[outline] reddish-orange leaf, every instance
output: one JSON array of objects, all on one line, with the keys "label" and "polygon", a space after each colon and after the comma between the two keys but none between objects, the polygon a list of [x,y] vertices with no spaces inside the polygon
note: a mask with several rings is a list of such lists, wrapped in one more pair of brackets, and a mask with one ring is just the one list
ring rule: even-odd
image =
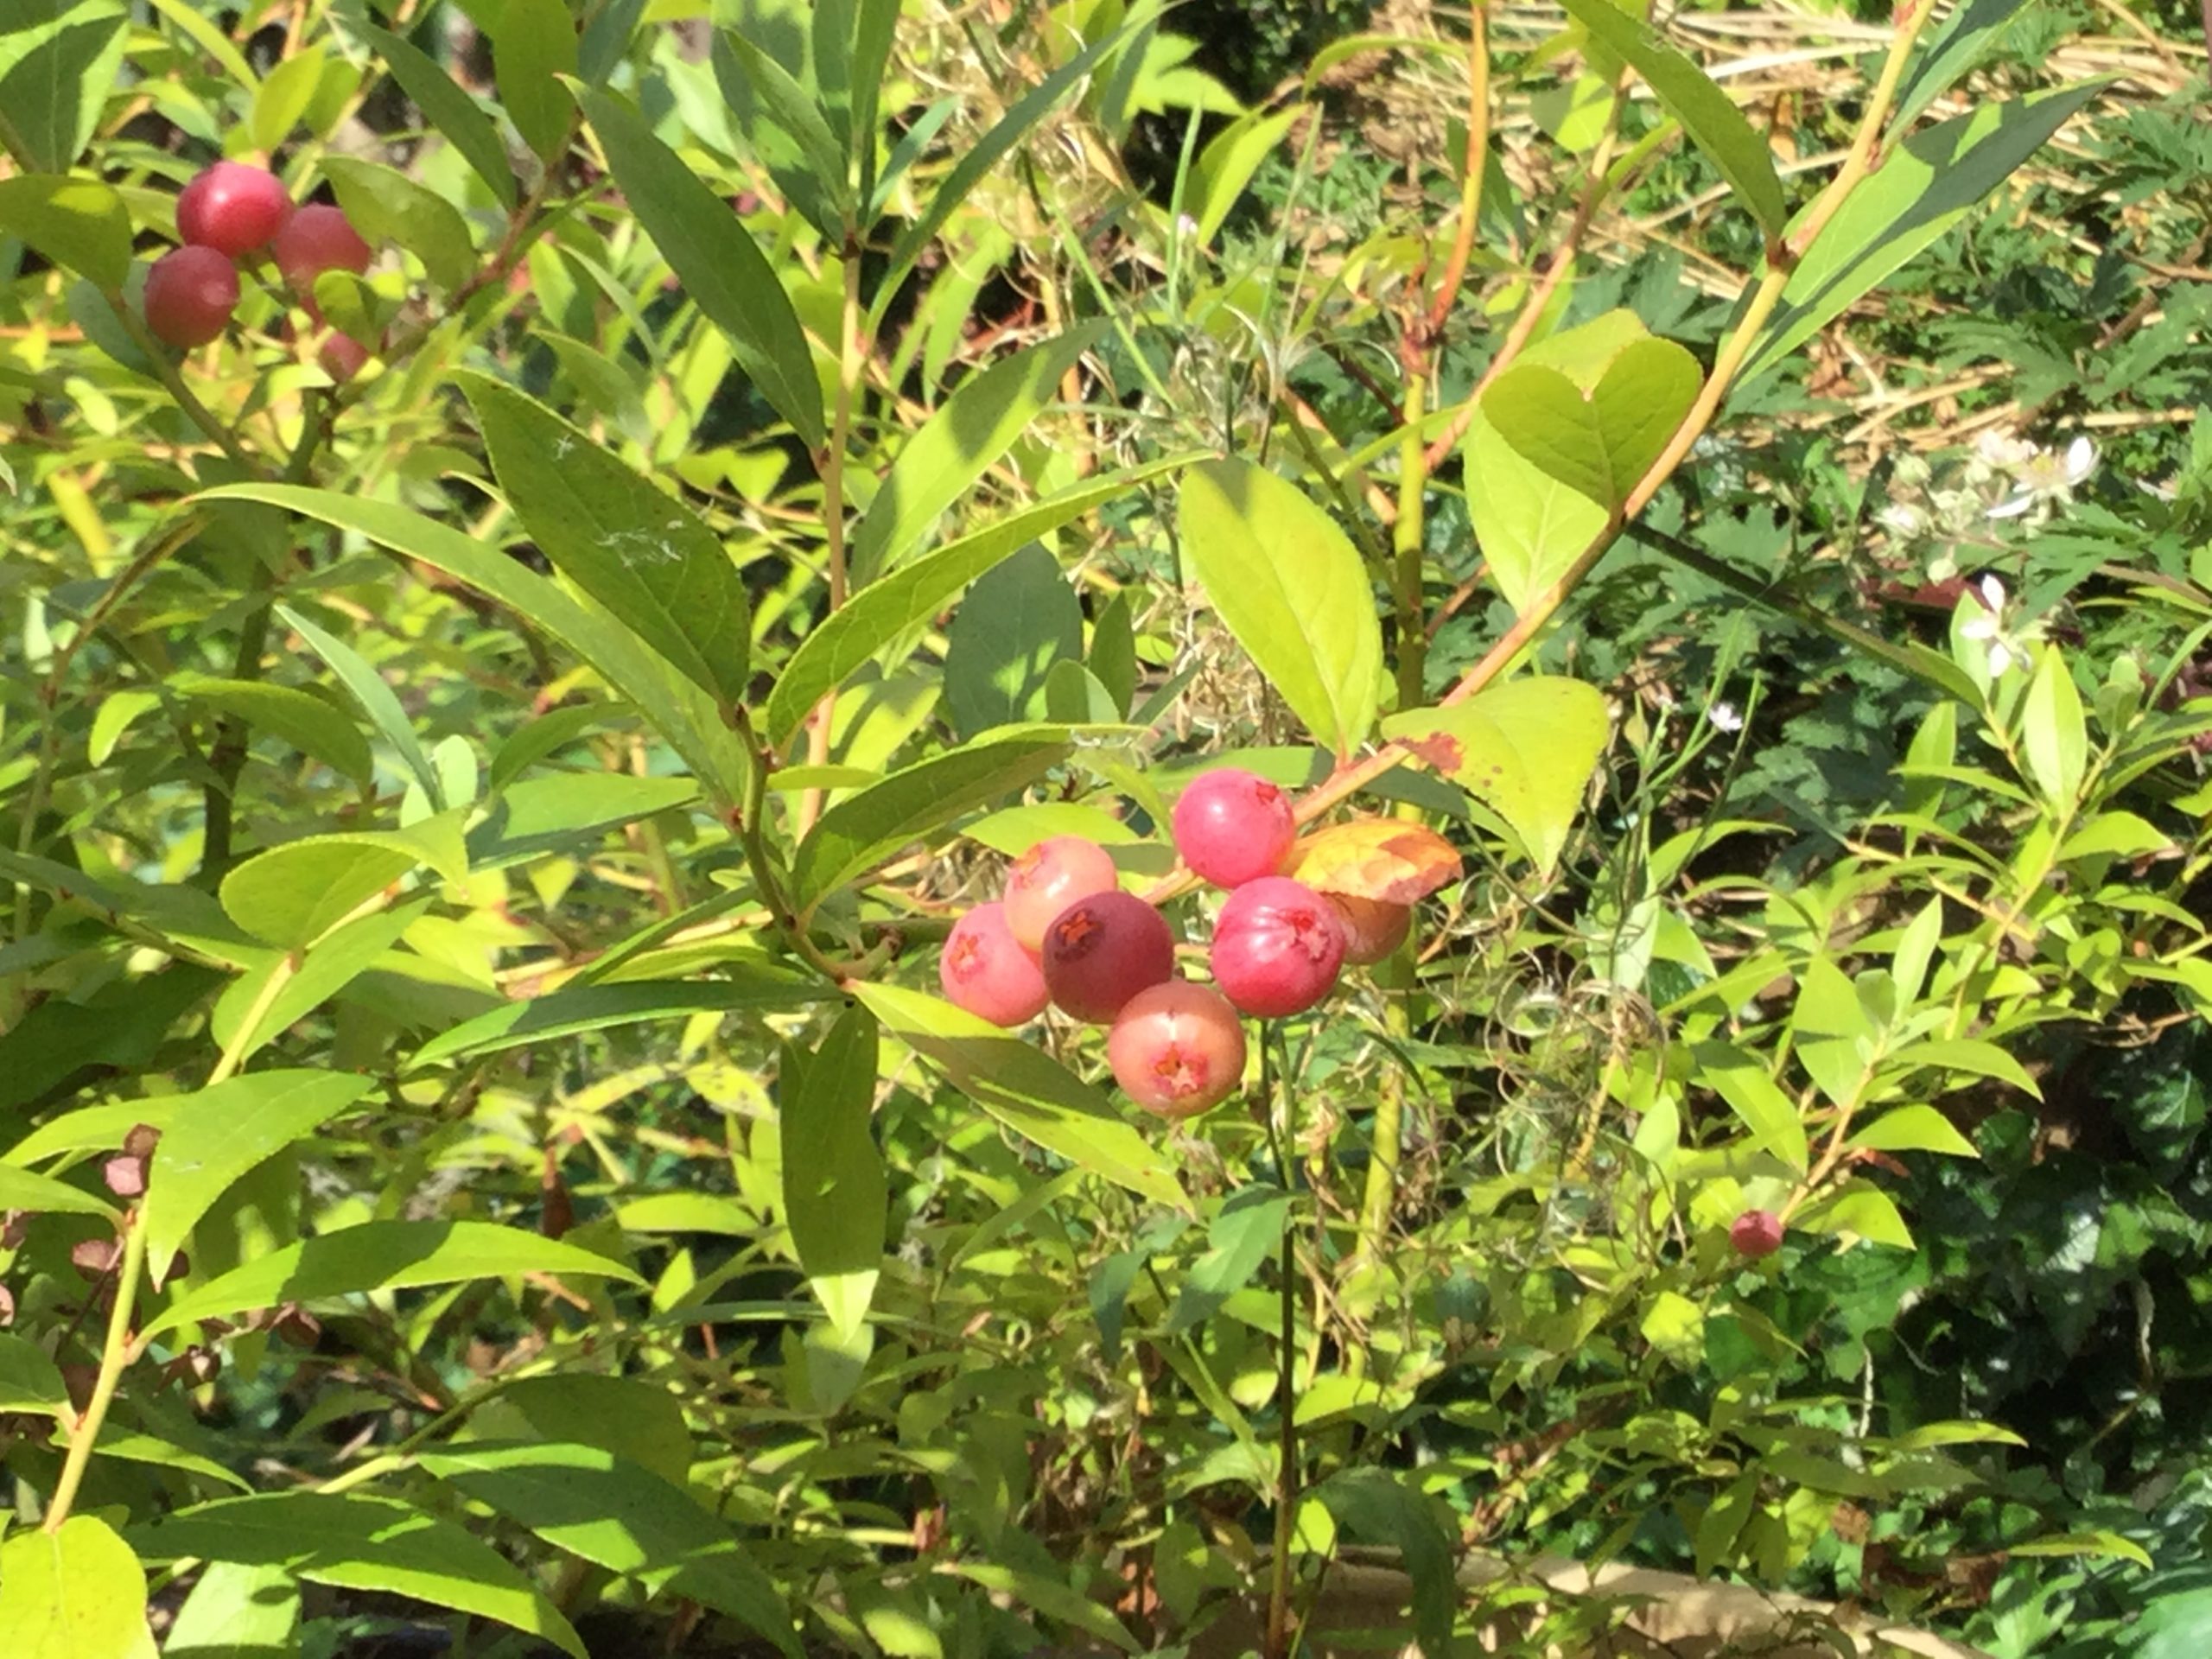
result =
[{"label": "reddish-orange leaf", "polygon": [[1422,825],[1394,819],[1363,818],[1327,826],[1302,838],[1293,849],[1284,873],[1319,890],[1410,906],[1456,878],[1460,872],[1460,855],[1443,836]]}]

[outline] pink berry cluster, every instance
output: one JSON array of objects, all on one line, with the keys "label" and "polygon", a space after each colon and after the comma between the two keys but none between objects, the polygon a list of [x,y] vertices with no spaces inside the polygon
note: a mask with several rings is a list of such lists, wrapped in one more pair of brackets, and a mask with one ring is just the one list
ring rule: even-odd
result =
[{"label": "pink berry cluster", "polygon": [[[176,200],[176,224],[181,245],[156,260],[149,271],[143,296],[146,325],[157,340],[176,348],[192,348],[213,340],[226,327],[241,296],[238,262],[269,257],[310,321],[319,326],[322,320],[313,297],[315,279],[326,270],[366,271],[372,251],[338,207],[320,203],[294,207],[281,181],[264,168],[226,160],[206,169],[184,188]],[[319,363],[334,381],[348,380],[365,364],[370,352],[349,336],[333,331],[320,347]]]},{"label": "pink berry cluster", "polygon": [[1181,793],[1170,823],[1177,851],[1191,872],[1226,893],[1208,950],[1212,987],[1176,976],[1173,931],[1156,907],[1122,889],[1106,849],[1077,836],[1042,840],[1011,865],[1001,899],[970,909],[954,927],[939,961],[940,982],[950,1001],[1003,1028],[1020,1026],[1053,1005],[1077,1020],[1109,1027],[1107,1058],[1120,1085],[1145,1110],[1168,1119],[1191,1118],[1220,1103],[1241,1085],[1247,1051],[1241,1015],[1280,1019],[1313,1008],[1333,989],[1344,963],[1382,960],[1407,936],[1408,906],[1326,893],[1281,874],[1298,838],[1291,803],[1277,786],[1248,771],[1225,767],[1203,773]]}]

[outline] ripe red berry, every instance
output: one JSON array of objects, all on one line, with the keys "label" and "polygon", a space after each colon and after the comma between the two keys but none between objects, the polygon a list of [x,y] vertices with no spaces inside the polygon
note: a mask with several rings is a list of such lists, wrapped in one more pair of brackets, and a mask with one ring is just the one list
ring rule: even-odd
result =
[{"label": "ripe red berry", "polygon": [[1171,979],[1173,970],[1173,940],[1166,921],[1155,908],[1134,895],[1116,890],[1081,898],[1062,912],[1046,931],[1041,967],[1053,1002],[1074,1018],[1094,1023],[1110,1022],[1138,992]]},{"label": "ripe red berry", "polygon": [[1041,1013],[1049,1000],[1046,984],[1035,959],[1020,947],[1007,929],[1002,906],[995,902],[976,906],[959,919],[948,938],[939,959],[940,983],[947,998],[963,1009],[1002,1027],[1018,1027]]},{"label": "ripe red berry", "polygon": [[367,362],[371,355],[369,350],[347,335],[333,331],[317,349],[317,363],[334,382],[342,385],[354,377]]},{"label": "ripe red berry", "polygon": [[276,234],[270,252],[287,284],[302,300],[311,302],[315,277],[326,270],[342,269],[359,274],[366,270],[373,257],[370,246],[355,231],[342,211],[334,206],[314,202],[299,207]]},{"label": "ripe red berry", "polygon": [[1291,804],[1281,788],[1252,772],[1236,768],[1222,768],[1202,774],[1185,790],[1172,810],[1172,830],[1179,856],[1192,871],[1213,885],[1231,889],[1277,872],[1296,838],[1296,827]]},{"label": "ripe red berry", "polygon": [[1041,951],[1047,927],[1070,906],[1081,899],[1118,889],[1118,874],[1105,849],[1081,836],[1060,836],[1039,842],[1010,865],[1003,895],[1008,923],[1015,938],[1031,951]]},{"label": "ripe red berry", "polygon": [[232,257],[238,257],[264,247],[281,229],[292,208],[283,182],[265,169],[226,160],[207,168],[185,187],[176,200],[176,217],[180,238],[188,245],[209,248]]},{"label": "ripe red berry", "polygon": [[240,299],[238,275],[229,258],[208,247],[189,246],[172,251],[156,261],[148,275],[143,296],[147,327],[162,342],[175,347],[194,347],[207,343],[222,334]]},{"label": "ripe red berry", "polygon": [[1141,991],[1122,1007],[1108,1036],[1108,1057],[1117,1082],[1146,1112],[1173,1120],[1186,1119],[1209,1109],[1235,1091],[1242,1082],[1247,1045],[1239,1016],[1224,999],[1211,988],[1183,980],[1171,980]]},{"label": "ripe red berry", "polygon": [[1349,964],[1369,965],[1384,960],[1396,951],[1410,932],[1411,906],[1339,893],[1326,895],[1337,912],[1345,937],[1344,962]]},{"label": "ripe red berry", "polygon": [[1210,957],[1214,980],[1229,1000],[1245,1013],[1262,1017],[1281,1017],[1300,1013],[1319,1002],[1336,982],[1344,957],[1344,927],[1330,901],[1309,887],[1287,878],[1268,876],[1237,887],[1224,906],[1216,925]]},{"label": "ripe red berry", "polygon": [[1733,1248],[1745,1257],[1757,1259],[1771,1255],[1780,1249],[1783,1240],[1784,1228],[1781,1219],[1771,1211],[1754,1209],[1743,1212],[1731,1226],[1730,1237]]}]

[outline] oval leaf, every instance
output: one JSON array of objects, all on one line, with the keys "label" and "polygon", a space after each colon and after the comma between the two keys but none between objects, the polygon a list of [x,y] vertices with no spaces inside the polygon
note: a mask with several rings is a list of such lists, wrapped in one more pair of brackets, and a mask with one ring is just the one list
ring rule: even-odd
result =
[{"label": "oval leaf", "polygon": [[156,1649],[147,1622],[147,1576],[135,1553],[105,1522],[92,1515],[74,1515],[53,1532],[30,1526],[19,1528],[0,1545],[0,1628],[10,1659],[152,1659]]},{"label": "oval leaf", "polygon": [[128,211],[118,193],[104,183],[76,178],[31,175],[0,181],[0,232],[17,237],[56,264],[75,270],[101,288],[112,292],[122,288],[130,264],[131,231]]},{"label": "oval leaf", "polygon": [[556,1038],[651,1020],[690,1017],[702,1013],[799,1007],[826,994],[818,982],[763,965],[728,979],[674,982],[640,981],[577,987],[494,1009],[446,1031],[418,1051],[410,1065],[418,1067],[546,1042]]},{"label": "oval leaf", "polygon": [[1423,825],[1394,819],[1366,818],[1328,826],[1300,839],[1282,872],[1319,891],[1410,906],[1459,877],[1461,868],[1460,855],[1446,839]]},{"label": "oval leaf", "polygon": [[1620,351],[1592,388],[1579,387],[1568,375],[1541,364],[1525,363],[1510,369],[1493,384],[1481,402],[1491,424],[1528,461],[1576,493],[1608,509],[1620,508],[1660,454],[1696,398],[1702,378],[1694,357],[1671,340],[1646,338]]},{"label": "oval leaf", "polygon": [[365,737],[338,709],[304,690],[262,682],[222,678],[194,673],[174,675],[169,683],[179,694],[262,728],[355,782],[366,782],[374,765]]},{"label": "oval leaf", "polygon": [[840,1336],[852,1336],[864,1321],[882,1262],[888,1203],[887,1179],[870,1127],[875,1097],[879,1041],[879,1022],[864,1007],[849,1008],[825,1036],[818,1051],[801,1066],[781,1103],[783,1197],[794,1246],[811,1286]]}]

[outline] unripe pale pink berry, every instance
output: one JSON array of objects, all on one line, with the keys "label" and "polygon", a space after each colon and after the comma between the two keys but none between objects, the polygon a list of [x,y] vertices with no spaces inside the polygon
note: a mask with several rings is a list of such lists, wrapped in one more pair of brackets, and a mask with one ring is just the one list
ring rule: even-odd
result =
[{"label": "unripe pale pink berry", "polygon": [[1204,773],[1185,788],[1173,809],[1171,825],[1177,850],[1185,863],[1201,878],[1218,887],[1232,889],[1278,871],[1297,836],[1291,802],[1280,788],[1251,772],[1224,767]]},{"label": "unripe pale pink berry", "polygon": [[323,340],[317,351],[317,363],[334,382],[342,385],[354,377],[365,366],[372,354],[368,349],[347,335],[334,331]]},{"label": "unripe pale pink berry", "polygon": [[1224,903],[1216,925],[1210,957],[1214,981],[1229,1000],[1245,1013],[1264,1018],[1293,1015],[1317,1004],[1335,984],[1344,957],[1344,926],[1328,899],[1303,884],[1285,877],[1267,876],[1240,886]]},{"label": "unripe pale pink berry", "polygon": [[365,270],[372,259],[372,251],[339,207],[315,202],[298,208],[276,234],[270,252],[286,283],[301,299],[311,302],[315,277],[326,270],[341,269],[359,274]]},{"label": "unripe pale pink berry", "polygon": [[1411,906],[1349,894],[1332,893],[1325,895],[1336,911],[1345,937],[1344,963],[1368,966],[1388,958],[1402,945],[1410,932]]},{"label": "unripe pale pink berry", "polygon": [[1754,1209],[1744,1212],[1732,1224],[1730,1232],[1731,1243],[1740,1255],[1751,1259],[1762,1258],[1778,1251],[1783,1241],[1784,1229],[1781,1219],[1770,1211]]},{"label": "unripe pale pink berry", "polygon": [[1236,1090],[1242,1081],[1247,1046],[1241,1020],[1232,1007],[1213,989],[1183,980],[1171,980],[1139,992],[1124,1005],[1108,1036],[1108,1057],[1117,1082],[1143,1110],[1170,1120],[1187,1119],[1210,1109]]},{"label": "unripe pale pink berry", "polygon": [[1007,921],[1016,939],[1031,951],[1041,951],[1047,927],[1070,906],[1081,899],[1118,889],[1118,874],[1109,855],[1097,843],[1076,836],[1060,836],[1040,841],[1014,860],[1009,868],[1003,895]]},{"label": "unripe pale pink berry", "polygon": [[188,245],[207,247],[235,259],[267,245],[283,226],[292,208],[282,181],[265,169],[226,160],[207,168],[185,187],[176,200],[176,216],[180,238]]},{"label": "unripe pale pink berry", "polygon": [[239,302],[240,291],[237,271],[228,257],[209,247],[188,246],[171,251],[155,262],[148,274],[143,296],[146,325],[157,339],[172,346],[188,348],[203,345],[220,335]]},{"label": "unripe pale pink berry", "polygon": [[955,924],[939,958],[940,983],[947,998],[962,1008],[1004,1028],[1020,1026],[1040,1014],[1049,1001],[1046,981],[1034,958],[1020,946],[1007,929],[1002,906],[995,902],[975,906]]},{"label": "unripe pale pink berry", "polygon": [[1042,963],[1044,976],[1054,1003],[1074,1018],[1094,1023],[1110,1022],[1138,992],[1171,979],[1173,972],[1173,940],[1166,921],[1155,908],[1136,896],[1116,889],[1080,899],[1063,911],[1046,930]]}]

